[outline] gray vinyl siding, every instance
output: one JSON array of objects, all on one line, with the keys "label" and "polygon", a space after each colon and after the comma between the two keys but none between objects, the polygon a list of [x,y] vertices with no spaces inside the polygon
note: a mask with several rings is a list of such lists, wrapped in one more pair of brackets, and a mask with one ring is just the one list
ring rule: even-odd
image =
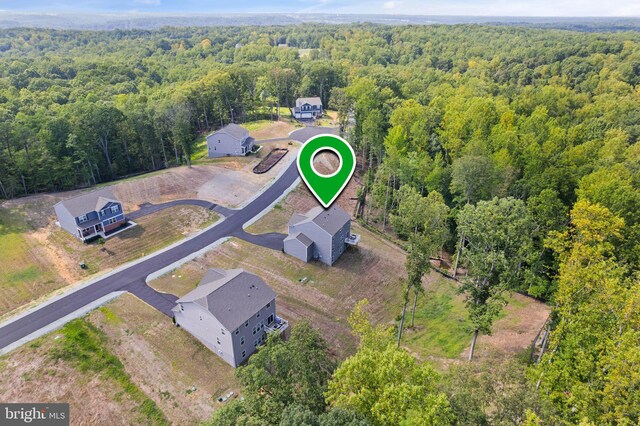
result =
[{"label": "gray vinyl siding", "polygon": [[296,238],[292,238],[290,239],[285,239],[284,244],[284,249],[286,253],[295,257],[305,262],[309,262],[313,256],[313,248],[314,244],[306,246]]},{"label": "gray vinyl siding", "polygon": [[70,233],[76,237],[78,237],[76,220],[62,204],[55,204],[54,208],[58,221],[62,229],[63,229]]},{"label": "gray vinyl siding", "polygon": [[[181,303],[182,310],[175,312],[175,316],[176,324],[185,329],[226,362],[235,367],[235,359],[233,353],[233,348],[231,332],[225,329],[222,325],[210,312],[193,302]],[[220,344],[217,343],[217,339],[220,339]]]},{"label": "gray vinyl siding", "polygon": [[[265,328],[270,315],[275,319],[275,298],[261,309],[250,317],[236,330],[227,330],[210,312],[194,302],[185,302],[177,304],[183,308],[174,311],[175,323],[185,329],[212,351],[233,367],[236,367],[246,361],[256,350],[255,341],[262,343],[266,340],[266,332]],[[257,327],[262,323],[265,327]],[[255,326],[256,333],[252,334]],[[245,357],[241,355],[245,350]],[[244,336],[244,344],[241,343]]]},{"label": "gray vinyl siding", "polygon": [[289,227],[289,235],[294,235],[301,232],[314,242],[313,246],[313,255],[312,257],[326,264],[331,265],[332,263],[332,239],[330,234],[313,222],[309,221],[294,225]]},{"label": "gray vinyl siding", "polygon": [[[239,140],[223,132],[222,132],[212,134],[207,137],[208,153],[209,158],[212,158],[228,156],[242,156],[247,154],[251,149],[251,144],[244,144]],[[245,148],[245,152],[241,151]]]}]

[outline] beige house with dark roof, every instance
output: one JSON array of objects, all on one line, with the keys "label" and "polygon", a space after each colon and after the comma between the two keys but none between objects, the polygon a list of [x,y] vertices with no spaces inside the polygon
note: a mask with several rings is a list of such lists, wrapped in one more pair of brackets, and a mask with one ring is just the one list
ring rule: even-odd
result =
[{"label": "beige house with dark roof", "polygon": [[350,230],[351,218],[345,211],[336,205],[328,209],[318,206],[303,214],[294,214],[288,223],[288,235],[284,241],[284,252],[306,262],[314,259],[329,265],[333,265],[346,249],[347,245],[356,245],[359,241],[359,235],[351,234]]},{"label": "beige house with dark roof", "polygon": [[246,129],[238,125],[231,123],[212,133],[206,137],[208,149],[208,157],[212,158],[228,156],[244,156],[252,152],[255,142],[254,138],[251,137]]},{"label": "beige house with dark roof", "polygon": [[276,315],[275,302],[276,294],[261,278],[242,269],[225,270],[221,269],[210,269],[195,289],[177,300],[177,304],[173,309],[175,324],[186,330],[233,367],[240,365],[266,340],[267,333],[274,332],[281,333],[288,327],[288,323]]}]

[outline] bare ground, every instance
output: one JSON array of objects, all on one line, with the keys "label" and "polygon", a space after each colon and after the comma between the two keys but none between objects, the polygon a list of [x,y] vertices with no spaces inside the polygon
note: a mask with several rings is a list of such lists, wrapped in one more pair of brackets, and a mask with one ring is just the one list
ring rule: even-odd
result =
[{"label": "bare ground", "polygon": [[239,388],[234,375],[235,370],[183,330],[174,326],[168,318],[132,295],[125,294],[102,308],[94,311],[88,316],[88,320],[103,330],[109,338],[107,346],[121,361],[134,382],[147,396],[153,400],[173,424],[184,425],[194,424],[209,418],[214,410],[222,405],[217,402],[217,397],[224,395],[233,390],[237,397]]},{"label": "bare ground", "polygon": [[0,401],[5,402],[65,402],[70,404],[71,425],[131,425],[135,404],[127,395],[123,395],[120,386],[112,380],[91,372],[81,372],[63,360],[54,361],[50,355],[50,351],[58,334],[52,333],[26,346],[21,347],[0,359]]},{"label": "bare ground", "polygon": [[293,125],[288,122],[284,121],[278,121],[262,127],[254,131],[250,131],[250,135],[255,138],[258,143],[263,139],[282,138],[287,137],[289,133],[295,129]]}]

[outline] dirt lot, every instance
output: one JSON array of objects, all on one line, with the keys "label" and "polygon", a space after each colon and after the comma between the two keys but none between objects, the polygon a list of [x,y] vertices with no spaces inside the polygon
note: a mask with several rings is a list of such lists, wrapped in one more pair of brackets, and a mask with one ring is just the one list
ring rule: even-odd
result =
[{"label": "dirt lot", "polygon": [[[104,348],[119,358],[134,384],[148,397],[154,401],[171,423],[180,425],[195,424],[210,417],[214,409],[220,406],[216,398],[238,388],[233,369],[186,333],[172,325],[165,316],[131,295],[124,295],[90,314],[85,318],[104,332],[107,338]],[[70,403],[72,425],[118,425],[135,424],[138,416],[137,405],[117,383],[103,374],[81,370],[70,362],[52,359],[52,351],[65,337],[59,332],[53,332],[0,358],[0,400],[5,402],[41,401]]]},{"label": "dirt lot", "polygon": [[115,381],[92,372],[81,372],[65,361],[51,359],[51,349],[57,344],[56,339],[62,337],[57,333],[52,333],[12,352],[0,358],[0,401],[5,402],[66,402],[70,404],[70,414],[73,425],[129,425],[136,405],[127,395],[123,395],[122,390]]},{"label": "dirt lot", "polygon": [[276,138],[287,137],[289,133],[297,127],[286,121],[278,121],[280,122],[270,123],[266,125],[259,126],[255,126],[255,130],[251,128],[253,127],[249,125],[248,128],[250,131],[250,135],[255,138],[258,143],[262,140]]},{"label": "dirt lot", "polygon": [[[266,145],[257,156],[246,157],[228,161],[224,163],[223,170],[219,164],[212,169],[213,175],[210,179],[194,187],[196,193],[195,198],[205,199],[230,208],[242,206],[284,170],[297,155],[298,143],[290,145],[286,142],[273,142]],[[253,173],[253,169],[272,148],[286,148],[290,150],[282,160],[266,173],[260,175]]]}]

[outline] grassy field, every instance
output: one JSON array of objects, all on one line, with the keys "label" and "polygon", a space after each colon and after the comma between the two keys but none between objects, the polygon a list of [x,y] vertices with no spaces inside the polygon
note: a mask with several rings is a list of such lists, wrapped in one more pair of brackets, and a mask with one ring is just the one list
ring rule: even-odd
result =
[{"label": "grassy field", "polygon": [[35,241],[27,237],[30,227],[19,210],[15,209],[0,208],[0,250],[1,255],[0,282],[0,315],[15,307],[32,300],[34,294],[42,294],[53,290],[62,284],[52,265],[47,264],[45,254]]},{"label": "grassy field", "polygon": [[0,358],[0,400],[14,402],[25,401],[70,402],[73,424],[107,424],[112,425],[149,424],[165,424],[192,425],[209,418],[214,409],[220,406],[216,398],[238,388],[233,369],[188,334],[173,326],[168,318],[133,296],[125,295],[94,311],[84,318],[73,321],[60,330],[42,337]]}]

